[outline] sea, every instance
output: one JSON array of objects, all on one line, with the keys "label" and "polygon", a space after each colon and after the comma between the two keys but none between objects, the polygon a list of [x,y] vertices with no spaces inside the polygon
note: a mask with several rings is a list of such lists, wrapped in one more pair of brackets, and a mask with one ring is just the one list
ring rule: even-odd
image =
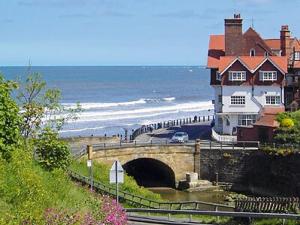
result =
[{"label": "sea", "polygon": [[[62,95],[62,99],[61,103],[66,107],[74,107],[78,101],[83,110],[76,121],[71,121],[64,126],[60,133],[61,137],[84,136],[95,136],[124,134],[125,130],[131,131],[143,125],[165,121],[190,117],[197,116],[213,115],[213,92],[209,82],[209,72],[205,67],[197,66],[74,66],[37,66],[29,68],[31,72],[37,72],[41,73],[48,87],[61,89]],[[0,67],[1,74],[7,79],[25,79],[28,73],[28,67]]]}]

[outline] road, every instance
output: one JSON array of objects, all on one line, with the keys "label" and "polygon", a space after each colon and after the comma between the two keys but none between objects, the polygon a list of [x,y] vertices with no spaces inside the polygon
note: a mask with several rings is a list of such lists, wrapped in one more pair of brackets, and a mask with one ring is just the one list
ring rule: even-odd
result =
[{"label": "road", "polygon": [[176,126],[168,128],[164,128],[156,130],[155,130],[151,133],[147,133],[139,135],[136,139],[137,142],[151,142],[151,141],[156,143],[161,142],[165,142],[165,141],[169,142],[175,132],[184,132],[188,133],[190,141],[191,140],[201,139],[204,140],[210,140],[211,138],[211,128],[209,120],[208,122],[204,122],[185,125],[180,126]]}]

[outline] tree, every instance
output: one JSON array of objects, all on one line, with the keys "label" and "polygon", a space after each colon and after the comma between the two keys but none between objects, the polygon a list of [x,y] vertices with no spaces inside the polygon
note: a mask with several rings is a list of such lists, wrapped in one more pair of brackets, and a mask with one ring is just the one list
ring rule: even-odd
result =
[{"label": "tree", "polygon": [[35,151],[36,159],[41,166],[45,169],[50,171],[57,168],[66,169],[69,165],[71,161],[70,154],[69,146],[63,141],[59,139],[58,133],[54,131],[49,128],[44,128],[38,137],[39,138],[35,140]]},{"label": "tree", "polygon": [[29,74],[25,81],[23,82],[20,81],[20,87],[17,99],[18,99],[20,106],[22,110],[23,123],[21,127],[21,131],[23,135],[26,139],[31,138],[36,138],[43,128],[47,127],[52,129],[53,131],[57,131],[61,130],[64,124],[71,120],[76,120],[79,114],[82,110],[79,104],[73,108],[66,108],[60,103],[61,99],[61,92],[59,89],[51,88],[47,88],[46,83],[42,78],[41,74],[37,73],[29,73]]},{"label": "tree", "polygon": [[19,145],[21,140],[20,132],[21,118],[19,115],[19,109],[15,101],[12,99],[11,94],[12,91],[17,88],[17,83],[10,81],[5,81],[2,75],[0,75],[0,153],[2,158],[9,160],[11,156],[11,152],[16,149]]}]

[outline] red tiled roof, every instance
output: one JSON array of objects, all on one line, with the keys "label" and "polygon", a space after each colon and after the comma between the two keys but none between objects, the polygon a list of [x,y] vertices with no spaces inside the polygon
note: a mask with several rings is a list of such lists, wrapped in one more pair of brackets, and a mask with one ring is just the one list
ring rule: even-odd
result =
[{"label": "red tiled roof", "polygon": [[287,62],[287,57],[285,56],[271,56],[269,57],[277,66],[277,67],[281,69],[284,73],[288,73],[287,68],[288,67]]},{"label": "red tiled roof", "polygon": [[266,39],[264,40],[267,45],[273,50],[279,50],[281,49],[280,44],[280,39]]},{"label": "red tiled roof", "polygon": [[209,48],[211,50],[221,50],[225,51],[225,35],[210,35]]},{"label": "red tiled roof", "polygon": [[[223,56],[225,57],[220,57],[219,66],[219,72],[222,74],[234,61],[238,59],[241,63],[247,67],[248,70],[252,72],[256,70],[266,59],[266,57],[262,56],[252,56],[254,57],[248,56],[242,56],[238,57],[230,56]],[[286,57],[273,56],[269,56],[268,59],[284,73],[287,73],[287,61]]]},{"label": "red tiled roof", "polygon": [[300,51],[300,44],[298,39],[297,38],[293,38],[292,40],[291,38],[290,44],[293,51],[293,48],[295,48],[295,51]]},{"label": "red tiled roof", "polygon": [[207,67],[210,68],[218,68],[219,64],[219,61],[220,57],[225,55],[225,40],[224,35],[212,35],[210,36],[209,45],[208,56]]},{"label": "red tiled roof", "polygon": [[260,117],[261,118],[252,125],[257,126],[261,126],[274,127],[279,127],[279,123],[276,120],[276,115],[279,113],[284,112],[284,108],[283,106],[281,107],[265,107],[263,110],[262,116]]}]

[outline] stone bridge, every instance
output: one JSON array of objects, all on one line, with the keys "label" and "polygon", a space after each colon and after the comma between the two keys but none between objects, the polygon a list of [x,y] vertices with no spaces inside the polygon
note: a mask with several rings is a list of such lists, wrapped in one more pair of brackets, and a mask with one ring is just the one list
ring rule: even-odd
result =
[{"label": "stone bridge", "polygon": [[93,160],[103,162],[111,165],[115,160],[119,160],[127,173],[135,178],[138,183],[143,186],[150,186],[154,187],[163,185],[164,186],[175,187],[179,180],[185,179],[186,172],[200,172],[200,143],[194,143],[196,144],[182,145],[164,145],[142,146],[114,147],[106,148],[106,149],[94,147],[93,154]]}]

